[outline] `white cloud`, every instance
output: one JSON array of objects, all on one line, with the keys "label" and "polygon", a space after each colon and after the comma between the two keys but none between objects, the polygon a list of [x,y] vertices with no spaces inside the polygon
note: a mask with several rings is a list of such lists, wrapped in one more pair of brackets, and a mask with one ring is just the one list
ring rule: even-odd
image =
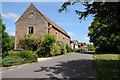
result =
[{"label": "white cloud", "polygon": [[89,37],[84,37],[84,40],[89,40]]},{"label": "white cloud", "polygon": [[72,32],[67,32],[68,34],[72,36],[73,35],[75,34]]},{"label": "white cloud", "polygon": [[15,36],[15,32],[10,32],[10,36]]},{"label": "white cloud", "polygon": [[3,18],[9,19],[15,21],[19,18],[19,15],[18,15],[14,13],[3,13],[1,14]]}]

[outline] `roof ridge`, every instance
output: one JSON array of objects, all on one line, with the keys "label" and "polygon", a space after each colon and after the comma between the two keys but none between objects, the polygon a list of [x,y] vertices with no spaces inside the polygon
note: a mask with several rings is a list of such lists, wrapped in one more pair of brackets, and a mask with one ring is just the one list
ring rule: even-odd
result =
[{"label": "roof ridge", "polygon": [[[34,7],[36,8],[37,11],[43,16],[44,19],[45,19],[47,22],[51,23],[55,28],[56,28],[66,35],[66,36],[71,37],[67,34],[67,32],[62,28],[58,25],[55,22],[48,18],[48,17],[45,15],[35,7],[33,4],[31,3]],[[60,29],[62,29],[63,30],[63,32]],[[53,25],[52,23],[54,23]],[[57,26],[55,27],[55,25]],[[56,24],[54,25],[54,24]],[[52,23],[51,22],[52,22]],[[58,28],[57,27],[58,27]],[[60,29],[59,29],[60,28]]]},{"label": "roof ridge", "polygon": [[70,38],[70,37],[66,31],[58,25],[53,21],[50,19],[40,11],[35,7],[33,3],[31,3],[25,11],[16,22],[15,24],[16,24],[26,11],[30,6],[33,6],[39,13],[48,23],[52,24],[54,28],[56,28],[64,34]]}]

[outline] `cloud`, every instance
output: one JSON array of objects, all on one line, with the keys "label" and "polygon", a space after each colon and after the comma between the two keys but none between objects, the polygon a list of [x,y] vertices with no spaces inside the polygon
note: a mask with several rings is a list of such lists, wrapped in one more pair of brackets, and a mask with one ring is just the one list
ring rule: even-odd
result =
[{"label": "cloud", "polygon": [[68,34],[72,36],[73,35],[75,34],[72,32],[67,32]]},{"label": "cloud", "polygon": [[20,16],[14,13],[2,13],[2,15],[1,13],[2,17],[10,20],[16,21],[19,17]]},{"label": "cloud", "polygon": [[10,32],[10,36],[15,36],[15,32]]},{"label": "cloud", "polygon": [[88,36],[87,35],[83,35],[85,36],[81,36],[79,39],[79,42],[82,42],[89,43],[89,39],[90,40]]},{"label": "cloud", "polygon": [[89,40],[89,37],[84,37],[84,40]]}]

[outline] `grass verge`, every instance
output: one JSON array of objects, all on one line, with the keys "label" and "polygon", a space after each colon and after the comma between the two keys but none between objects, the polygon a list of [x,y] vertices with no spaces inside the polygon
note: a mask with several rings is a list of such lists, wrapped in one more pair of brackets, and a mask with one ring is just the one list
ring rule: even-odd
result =
[{"label": "grass verge", "polygon": [[120,75],[119,71],[120,72],[119,68],[120,70],[120,54],[95,54],[94,53],[93,58],[94,62],[93,60],[94,67],[96,70],[99,76],[102,80],[108,80],[119,79],[120,77],[119,73]]}]

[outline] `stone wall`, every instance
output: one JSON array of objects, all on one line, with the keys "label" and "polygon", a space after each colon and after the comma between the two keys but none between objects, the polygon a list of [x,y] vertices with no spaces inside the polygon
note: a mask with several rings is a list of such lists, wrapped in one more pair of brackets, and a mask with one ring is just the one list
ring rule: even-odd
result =
[{"label": "stone wall", "polygon": [[[47,33],[48,27],[48,23],[47,22],[39,13],[34,7],[35,6],[30,6],[19,19],[16,23],[16,30],[15,34],[16,32],[15,37],[15,49],[19,49],[20,47],[21,46],[17,43],[19,43],[19,39],[23,37],[24,36],[29,34],[29,27],[34,27],[33,34],[30,34],[34,36],[34,35],[43,36]],[[33,18],[29,18],[29,14],[31,13],[35,13],[34,14]]]},{"label": "stone wall", "polygon": [[68,44],[70,47],[70,38],[69,38],[59,31],[52,27],[51,26],[50,31],[49,33],[53,34],[57,39],[57,40],[62,41],[66,44]]}]

